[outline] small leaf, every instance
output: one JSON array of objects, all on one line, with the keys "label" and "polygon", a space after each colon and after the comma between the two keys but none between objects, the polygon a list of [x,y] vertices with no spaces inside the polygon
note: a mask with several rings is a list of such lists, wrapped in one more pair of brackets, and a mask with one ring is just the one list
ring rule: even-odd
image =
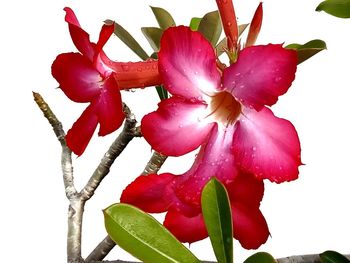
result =
[{"label": "small leaf", "polygon": [[201,198],[202,210],[204,218],[205,223],[207,228],[214,252],[219,263],[233,263],[233,241],[231,211],[230,204],[226,190],[224,186],[214,177],[206,184],[203,190]]},{"label": "small leaf", "polygon": [[196,31],[197,31],[202,18],[194,17],[193,17],[190,22],[190,26],[191,30]]},{"label": "small leaf", "polygon": [[326,251],[320,254],[320,258],[322,263],[350,263],[350,260],[348,259],[344,256],[337,252],[333,251]]},{"label": "small leaf", "polygon": [[142,27],[141,30],[144,35],[155,52],[158,52],[160,47],[160,40],[163,33],[163,30],[159,28],[153,27]]},{"label": "small leaf", "polygon": [[151,5],[151,8],[161,29],[165,30],[168,28],[176,25],[174,20],[170,14],[169,12],[162,8],[158,7],[152,7]]},{"label": "small leaf", "polygon": [[[218,57],[222,55],[225,51],[226,48],[227,50],[227,41],[226,37],[220,41],[215,48],[216,49],[216,53]],[[238,26],[238,37],[242,36],[241,35],[245,30],[248,26],[250,24],[243,24]]]},{"label": "small leaf", "polygon": [[326,44],[324,41],[316,39],[308,42],[304,44],[303,45],[294,43],[295,44],[292,44],[288,45],[284,48],[293,49],[297,51],[298,59],[298,65],[316,54],[321,51],[325,49],[327,49]]},{"label": "small leaf", "polygon": [[143,60],[147,60],[149,57],[148,55],[143,49],[140,45],[131,35],[131,34],[120,25],[117,23],[110,20],[106,20],[105,23],[114,23],[114,34],[125,44],[136,54]]},{"label": "small leaf", "polygon": [[258,252],[247,258],[244,262],[245,263],[276,263],[276,260],[269,254],[265,252]]},{"label": "small leaf", "polygon": [[220,37],[222,31],[222,27],[219,13],[218,11],[214,11],[206,14],[204,16],[201,20],[199,25],[198,27],[198,31],[201,32],[204,37],[215,47]]},{"label": "small leaf", "polygon": [[106,229],[111,239],[115,242],[122,248],[140,260],[146,263],[162,262],[163,263],[199,263],[200,261],[161,224],[151,216],[135,207],[125,204],[114,204],[104,210],[105,224]]},{"label": "small leaf", "polygon": [[350,18],[350,0],[327,0],[322,2],[317,6],[316,11],[324,11],[329,14],[340,18]]}]

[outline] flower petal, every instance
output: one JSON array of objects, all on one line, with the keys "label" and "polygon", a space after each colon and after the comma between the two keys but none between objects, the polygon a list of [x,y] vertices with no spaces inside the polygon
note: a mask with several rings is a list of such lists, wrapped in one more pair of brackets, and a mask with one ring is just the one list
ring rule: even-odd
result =
[{"label": "flower petal", "polygon": [[202,240],[208,236],[203,217],[201,213],[193,217],[187,217],[179,212],[173,210],[169,210],[165,218],[164,225],[179,241],[192,243],[196,241]]},{"label": "flower petal", "polygon": [[147,115],[142,119],[141,126],[142,133],[144,137],[156,151],[168,156],[178,156],[183,155],[194,150],[205,141],[210,131],[214,125],[214,123],[207,123],[201,120],[202,115],[205,111],[206,105],[199,102],[193,102],[177,97],[170,97],[172,98],[160,102],[158,110]]},{"label": "flower petal", "polygon": [[170,187],[168,187],[175,178],[175,176],[171,174],[162,174],[160,175],[152,174],[146,176],[142,175],[138,177],[135,181],[128,185],[121,195],[120,201],[124,203],[128,203],[134,205],[147,212],[152,213],[157,213],[164,212],[168,209],[172,202],[172,192]]},{"label": "flower petal", "polygon": [[67,132],[66,139],[67,146],[77,155],[80,156],[85,150],[96,128],[98,123],[98,119],[95,113],[95,109],[93,105],[89,105],[85,110],[79,118],[73,125],[71,129]]},{"label": "flower petal", "polygon": [[243,248],[250,249],[256,249],[267,241],[269,234],[268,226],[264,217],[261,212],[258,208],[254,208],[234,202],[230,204],[232,208],[233,228],[234,236],[241,244]]},{"label": "flower petal", "polygon": [[263,46],[254,46],[245,48],[241,51],[237,62],[224,70],[223,79],[223,88],[231,93],[245,105],[259,110],[265,105],[271,106],[277,102],[279,96],[287,92],[294,79],[297,65],[297,55],[295,51],[285,49],[280,45],[274,45],[270,44]]},{"label": "flower petal", "polygon": [[99,136],[104,136],[117,130],[122,124],[124,120],[125,116],[122,105],[121,96],[119,89],[113,76],[111,76],[105,80],[96,106],[98,118],[100,126],[99,131]]},{"label": "flower petal", "polygon": [[71,36],[73,42],[78,50],[92,62],[93,61],[94,51],[94,44],[90,42],[89,35],[89,34],[82,29],[76,16],[72,9],[68,8],[70,7],[65,7],[64,10],[66,12],[65,21],[68,23]]},{"label": "flower petal", "polygon": [[67,53],[63,54],[60,54],[52,64],[52,74],[54,78],[58,81],[63,92],[72,100],[76,102],[89,102],[100,93],[100,83],[99,83],[102,79],[98,71],[94,69],[91,62],[79,53]]},{"label": "flower petal", "polygon": [[280,183],[284,181],[290,181],[298,178],[298,168],[301,164],[300,155],[300,144],[297,133],[293,125],[289,121],[274,116],[271,110],[264,108],[260,111],[250,110],[246,109],[237,123],[237,127],[233,139],[233,152],[238,165],[244,171],[255,174],[259,179],[268,179],[274,182]]},{"label": "flower petal", "polygon": [[201,99],[202,95],[214,92],[220,85],[220,74],[216,67],[216,57],[213,49],[210,43],[198,32],[192,32],[189,27],[180,26],[170,28],[164,32],[161,41],[161,47],[158,55],[159,59],[159,70],[166,88],[170,93],[187,98],[196,98]]}]

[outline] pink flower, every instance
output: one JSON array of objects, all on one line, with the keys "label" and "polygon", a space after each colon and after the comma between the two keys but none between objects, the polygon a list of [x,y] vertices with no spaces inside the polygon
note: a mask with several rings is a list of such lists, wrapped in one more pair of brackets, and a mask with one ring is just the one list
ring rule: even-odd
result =
[{"label": "pink flower", "polygon": [[99,136],[103,136],[113,132],[121,126],[125,117],[122,108],[120,89],[149,86],[151,86],[159,83],[159,78],[157,61],[152,61],[131,63],[113,62],[105,55],[102,49],[114,30],[114,25],[104,25],[101,30],[97,44],[90,42],[89,35],[81,27],[73,11],[69,8],[65,8],[66,13],[65,20],[68,24],[72,40],[80,53],[68,53],[60,54],[53,63],[52,68],[52,75],[59,82],[61,90],[66,94],[68,98],[75,102],[84,103],[90,103],[86,109],[68,132],[66,136],[66,141],[69,148],[78,156],[82,154],[87,146],[98,124],[99,124]]},{"label": "pink flower", "polygon": [[193,242],[207,237],[202,217],[200,199],[202,189],[211,177],[216,176],[228,189],[233,213],[234,235],[245,248],[257,248],[268,239],[269,232],[266,222],[259,208],[263,193],[262,179],[268,179],[277,183],[294,180],[298,177],[298,168],[301,163],[300,156],[300,143],[294,127],[289,121],[276,117],[268,107],[276,103],[279,96],[286,92],[294,79],[297,65],[297,56],[295,51],[287,50],[280,45],[265,45],[248,47],[240,51],[237,61],[222,71],[217,69],[215,52],[209,42],[198,32],[193,32],[187,27],[182,26],[169,29],[163,33],[159,55],[159,69],[164,85],[173,96],[159,103],[158,109],[143,118],[141,127],[144,137],[156,151],[169,156],[180,156],[190,152],[201,146],[199,153],[191,169],[185,173],[177,176],[167,173],[159,175],[140,176],[124,190],[120,201],[133,204],[149,212],[167,212],[164,225],[183,242]]}]

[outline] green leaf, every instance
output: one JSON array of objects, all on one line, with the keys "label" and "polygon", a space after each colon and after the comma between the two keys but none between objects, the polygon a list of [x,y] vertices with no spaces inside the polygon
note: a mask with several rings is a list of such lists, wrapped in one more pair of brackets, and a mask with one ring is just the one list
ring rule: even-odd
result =
[{"label": "green leaf", "polygon": [[191,30],[196,31],[197,31],[202,18],[194,17],[193,17],[190,22],[190,26]]},{"label": "green leaf", "polygon": [[327,0],[322,2],[317,6],[316,11],[324,11],[329,14],[340,18],[350,18],[350,0]]},{"label": "green leaf", "polygon": [[269,254],[265,252],[258,252],[247,258],[244,262],[245,263],[276,263],[276,260]]},{"label": "green leaf", "polygon": [[350,263],[350,260],[348,259],[344,256],[337,252],[333,251],[326,251],[320,254],[320,258],[322,263]]},{"label": "green leaf", "polygon": [[298,59],[298,64],[302,63],[303,62],[316,54],[321,51],[327,49],[326,43],[324,41],[316,39],[308,42],[304,44],[303,45],[294,43],[294,44],[287,45],[286,48],[291,49],[293,49],[297,51]]},{"label": "green leaf", "polygon": [[151,216],[135,207],[125,204],[114,204],[104,210],[105,226],[108,233],[113,241],[125,250],[140,260],[146,263],[162,262],[163,263],[199,263],[200,261],[161,224]]},{"label": "green leaf", "polygon": [[231,213],[230,203],[228,197],[227,193],[223,185],[214,177],[206,184],[203,190],[201,198],[202,210],[204,218],[205,223],[207,228],[214,252],[219,263],[233,263],[233,239]]},{"label": "green leaf", "polygon": [[214,11],[206,14],[204,16],[201,20],[199,25],[198,27],[198,31],[201,32],[204,37],[215,47],[220,37],[222,31],[222,27],[219,13],[218,11]]},{"label": "green leaf", "polygon": [[159,28],[153,27],[142,27],[141,30],[144,35],[155,52],[158,52],[160,47],[160,40],[163,33],[163,30]]},{"label": "green leaf", "polygon": [[[220,41],[215,48],[216,49],[216,53],[218,57],[224,53],[227,48],[227,41],[226,37]],[[241,35],[245,30],[248,26],[250,24],[243,24],[238,26],[238,37],[242,36]]]},{"label": "green leaf", "polygon": [[143,60],[145,60],[149,58],[148,54],[147,54],[136,40],[132,37],[130,33],[126,30],[119,24],[115,22],[110,20],[106,20],[105,23],[107,24],[114,23],[114,34],[125,44],[136,54]]},{"label": "green leaf", "polygon": [[162,8],[158,7],[152,7],[151,5],[151,8],[161,29],[165,30],[168,28],[176,25],[174,20],[170,14],[169,12]]},{"label": "green leaf", "polygon": [[161,100],[167,99],[168,97],[168,91],[161,85],[157,86],[156,87],[156,88],[158,95],[159,96]]}]

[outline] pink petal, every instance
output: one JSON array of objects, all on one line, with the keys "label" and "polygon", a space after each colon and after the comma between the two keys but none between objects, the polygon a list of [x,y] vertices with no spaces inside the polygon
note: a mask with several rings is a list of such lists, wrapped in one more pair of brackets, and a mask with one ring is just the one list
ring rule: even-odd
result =
[{"label": "pink petal", "polygon": [[216,91],[220,84],[220,75],[216,67],[216,57],[213,49],[210,43],[198,32],[193,32],[188,27],[181,26],[169,28],[165,31],[161,39],[161,47],[158,55],[159,59],[159,68],[165,87],[170,93],[187,98],[196,98],[201,99],[203,94],[208,94]]},{"label": "pink petal", "polygon": [[150,213],[156,213],[165,212],[169,207],[172,202],[172,192],[170,187],[169,189],[169,185],[175,178],[175,176],[170,174],[162,174],[160,175],[152,174],[145,176],[139,176],[135,181],[128,185],[126,189],[123,192],[120,201],[124,203],[128,203],[138,207],[143,210]]},{"label": "pink petal", "polygon": [[113,77],[113,75],[105,80],[102,86],[101,94],[100,95],[96,106],[98,118],[100,126],[99,132],[99,136],[103,136],[113,132],[121,126],[124,120],[125,116],[122,105],[121,96],[119,89]]},{"label": "pink petal", "polygon": [[80,156],[85,150],[97,126],[98,122],[97,117],[95,113],[95,109],[93,105],[89,105],[85,110],[79,118],[73,125],[71,129],[68,132],[65,139],[68,147],[77,155]]},{"label": "pink petal", "polygon": [[287,92],[294,79],[297,65],[297,53],[293,50],[284,49],[281,45],[274,45],[270,44],[265,46],[254,46],[245,48],[241,51],[237,62],[224,70],[223,81],[223,86],[225,90],[229,91],[246,106],[252,107],[257,110],[261,109],[264,105],[272,105],[276,103],[279,96]]},{"label": "pink petal", "polygon": [[169,210],[165,218],[164,225],[179,241],[192,243],[203,239],[207,237],[208,235],[203,218],[202,214],[199,214],[193,217],[188,217],[174,210]]},{"label": "pink petal", "polygon": [[89,102],[100,93],[100,83],[99,83],[102,79],[98,71],[96,71],[89,60],[78,53],[67,53],[63,54],[60,54],[52,64],[52,74],[54,78],[58,81],[63,92],[72,100],[76,102]]},{"label": "pink petal", "polygon": [[71,36],[73,42],[78,50],[91,61],[93,60],[94,52],[94,44],[91,43],[89,38],[89,34],[82,29],[72,9],[71,9],[67,7],[63,9],[66,13],[65,20],[68,23]]},{"label": "pink petal", "polygon": [[[238,174],[235,164],[234,158],[231,149],[234,127],[230,126],[224,130],[215,126],[212,130],[208,139],[205,144],[203,144],[199,152],[191,169],[181,176],[178,179],[175,192],[179,200],[179,209],[188,216],[194,213],[200,212],[201,192],[208,181],[214,176],[223,183],[227,185],[233,182]],[[183,204],[191,207],[193,211],[188,211],[183,208]]]},{"label": "pink petal", "polygon": [[230,204],[232,208],[233,228],[234,236],[241,244],[243,248],[250,249],[257,249],[258,247],[266,242],[269,236],[269,232],[267,224],[265,219],[261,212],[258,208],[254,208],[234,202]]},{"label": "pink petal", "polygon": [[298,168],[301,164],[300,155],[300,144],[297,133],[293,125],[287,120],[275,117],[269,109],[264,107],[261,111],[250,110],[246,109],[237,123],[237,127],[233,139],[233,153],[236,159],[237,165],[241,167],[244,171],[255,174],[259,179],[267,179],[279,183],[285,181],[290,181],[298,178]]},{"label": "pink petal", "polygon": [[142,133],[144,137],[156,151],[168,156],[178,156],[183,155],[194,150],[205,141],[210,131],[214,125],[214,123],[207,123],[201,120],[205,111],[206,105],[199,102],[193,102],[177,97],[170,97],[172,98],[160,102],[158,110],[147,115],[142,119],[141,126]]}]

